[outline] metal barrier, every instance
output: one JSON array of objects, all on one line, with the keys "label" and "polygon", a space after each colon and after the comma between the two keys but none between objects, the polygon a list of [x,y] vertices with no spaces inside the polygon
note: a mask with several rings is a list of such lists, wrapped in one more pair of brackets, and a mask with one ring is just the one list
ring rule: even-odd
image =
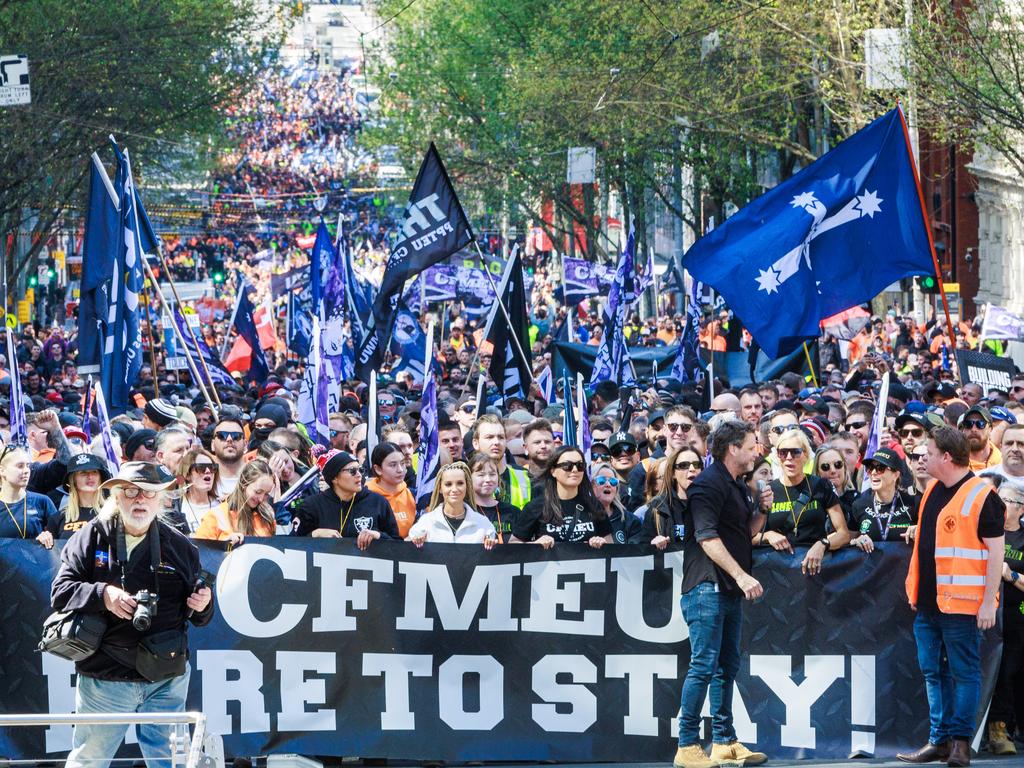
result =
[{"label": "metal barrier", "polygon": [[[0,714],[0,727],[52,726],[57,725],[138,725],[151,724],[176,726],[170,741],[172,766],[182,765],[180,744],[189,743],[184,764],[185,768],[207,768],[215,762],[203,755],[203,744],[206,737],[206,716],[202,713],[183,712],[179,713],[158,713],[133,712],[119,713]],[[188,724],[193,724],[195,728],[189,742]]]}]

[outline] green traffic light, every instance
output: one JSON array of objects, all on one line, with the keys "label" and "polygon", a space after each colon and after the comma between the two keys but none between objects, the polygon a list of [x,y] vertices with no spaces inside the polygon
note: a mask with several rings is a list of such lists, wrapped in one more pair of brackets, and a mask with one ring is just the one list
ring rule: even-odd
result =
[{"label": "green traffic light", "polygon": [[214,283],[220,283],[224,282],[224,274],[219,272],[215,272],[212,277]]},{"label": "green traffic light", "polygon": [[30,276],[28,282],[29,286],[32,287],[36,287],[38,283],[38,280],[36,276]]},{"label": "green traffic light", "polygon": [[48,273],[47,272],[48,278],[52,280],[55,276],[55,271],[53,268],[49,268]]},{"label": "green traffic light", "polygon": [[925,276],[921,278],[921,284],[922,288],[931,288],[935,287],[936,283],[935,277],[931,276]]}]

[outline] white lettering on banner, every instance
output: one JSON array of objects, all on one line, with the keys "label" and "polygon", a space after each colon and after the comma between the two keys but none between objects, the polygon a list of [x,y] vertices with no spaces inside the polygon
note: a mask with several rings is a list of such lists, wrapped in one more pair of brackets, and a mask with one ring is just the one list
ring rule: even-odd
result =
[{"label": "white lettering on banner", "polygon": [[[410,202],[406,211],[406,216],[402,225],[402,230],[406,239],[414,237],[418,231],[422,231],[447,221],[446,215],[436,203],[438,196],[437,192],[432,194],[416,202]],[[432,223],[423,213],[424,209],[433,219]]]},{"label": "white lettering on banner", "polygon": [[862,752],[871,754],[875,753],[875,733],[867,730],[857,730],[855,726],[866,726],[872,728],[876,725],[876,689],[875,656],[856,655],[851,657],[851,723],[854,728],[851,733],[851,753]]},{"label": "white lettering on banner", "polygon": [[409,676],[430,677],[433,667],[431,655],[363,653],[363,676],[384,676],[385,707],[381,715],[381,729],[386,731],[393,730],[415,730],[415,717],[411,709],[409,683]]},{"label": "white lettering on banner", "polygon": [[[357,619],[348,613],[347,606],[351,605],[353,610],[365,611],[368,607],[368,581],[391,584],[393,580],[394,563],[389,560],[316,552],[313,556],[313,565],[320,570],[320,594],[325,597],[330,594],[330,599],[321,599],[320,615],[312,621],[312,632],[353,631],[357,630]],[[351,571],[369,572],[370,579],[350,578]]]},{"label": "white lettering on banner", "polygon": [[1011,378],[1009,372],[984,368],[968,365],[967,368],[967,377],[970,382],[979,384],[987,389],[994,388],[1009,391],[1011,384]]},{"label": "white lettering on banner", "polygon": [[[498,725],[504,717],[504,669],[492,655],[457,655],[450,658],[441,665],[438,671],[439,716],[452,730],[475,731],[489,731]],[[465,707],[465,693],[464,680],[468,674],[478,677],[478,689],[479,711],[467,711]]]},{"label": "white lettering on banner", "polygon": [[251,571],[257,562],[266,560],[278,565],[285,580],[306,581],[306,552],[298,549],[281,550],[262,544],[250,543],[227,554],[220,568],[216,586],[218,606],[225,620],[234,631],[246,636],[256,638],[268,638],[282,635],[295,628],[305,613],[306,605],[282,603],[280,613],[272,620],[262,622],[252,612],[251,598],[259,596],[249,594],[249,579]]},{"label": "white lettering on banner", "polygon": [[[644,577],[655,568],[653,556],[614,558],[610,561],[610,570],[617,575],[615,612],[618,625],[625,634],[635,639],[652,643],[671,643],[682,642],[688,638],[688,629],[680,611],[673,610],[667,623],[659,628],[650,627],[646,622],[643,613]],[[673,589],[671,606],[679,605],[682,580],[683,556],[681,550],[664,554],[664,568],[671,568]]]},{"label": "white lettering on banner", "polygon": [[[197,654],[196,668],[202,672],[202,711],[207,714],[209,731],[213,733],[226,734],[234,732],[257,732],[270,730],[270,722],[261,688],[264,684],[262,663],[251,651],[245,650],[200,650]],[[239,702],[240,720],[236,729],[233,724],[233,717],[228,710],[228,702]],[[231,673],[237,673],[237,679],[231,679]]]},{"label": "white lettering on banner", "polygon": [[782,746],[798,748],[814,749],[816,744],[816,733],[810,722],[810,708],[836,680],[843,679],[845,672],[843,655],[806,655],[804,662],[804,681],[798,685],[792,678],[792,656],[750,655],[750,675],[762,678],[774,694],[786,705],[786,719],[781,728],[780,741]]},{"label": "white lettering on banner", "polygon": [[[49,712],[73,712],[75,708],[75,688],[71,685],[75,670],[74,663],[48,653],[42,653],[42,672],[46,676]],[[51,726],[47,727],[45,734],[45,749],[47,753],[68,750],[72,747],[72,726]]]},{"label": "white lettering on banner", "polygon": [[[605,562],[601,560],[577,560],[524,563],[523,573],[531,578],[530,616],[521,620],[521,631],[599,636],[604,634],[604,612],[600,610],[582,610],[581,583],[605,583]],[[559,610],[575,613],[582,613],[582,620],[557,618]],[[562,576],[583,575],[583,581],[562,581]]]},{"label": "white lettering on banner", "polygon": [[[532,704],[532,719],[545,731],[554,732],[583,733],[597,721],[597,696],[583,684],[597,682],[597,668],[586,656],[570,655],[546,655],[534,665],[532,676],[533,690],[546,704]],[[571,675],[572,683],[559,683],[556,678],[561,674]],[[570,712],[558,712],[558,704],[571,706]]]},{"label": "white lettering on banner", "polygon": [[278,731],[337,731],[336,709],[317,709],[307,710],[307,705],[326,704],[326,683],[322,678],[307,679],[306,673],[333,674],[337,671],[335,653],[323,652],[278,651],[276,655],[277,668],[280,672],[281,708],[277,726]]},{"label": "white lettering on banner", "polygon": [[435,242],[444,235],[454,233],[454,226],[449,222],[445,222],[432,231],[410,241],[410,245],[417,251],[422,250],[422,248]]},{"label": "white lettering on banner", "polygon": [[653,711],[654,692],[653,687],[654,678],[676,679],[677,675],[678,658],[674,655],[608,655],[605,660],[605,675],[609,678],[626,678],[628,694],[628,710],[623,719],[623,733],[627,735],[659,736],[658,720]]},{"label": "white lettering on banner", "polygon": [[519,563],[475,567],[461,603],[456,598],[448,569],[446,565],[408,562],[399,562],[399,572],[405,576],[405,600],[404,613],[396,621],[396,629],[431,631],[434,627],[434,620],[426,615],[427,592],[432,595],[443,630],[469,630],[487,592],[487,614],[479,623],[478,631],[517,631],[519,622],[511,617],[513,579],[521,573]]}]

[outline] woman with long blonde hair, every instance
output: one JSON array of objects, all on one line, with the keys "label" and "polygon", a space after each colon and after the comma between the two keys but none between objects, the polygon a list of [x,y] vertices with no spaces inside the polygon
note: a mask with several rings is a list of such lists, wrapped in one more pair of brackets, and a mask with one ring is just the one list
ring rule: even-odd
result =
[{"label": "woman with long blonde hair", "polygon": [[57,514],[47,523],[47,527],[55,539],[68,539],[80,528],[97,516],[107,493],[100,489],[100,485],[111,477],[106,460],[90,453],[80,453],[72,457],[67,466],[67,475],[66,482],[68,493],[63,497]]},{"label": "woman with long blonde hair", "polygon": [[217,509],[208,511],[192,538],[226,541],[232,544],[241,544],[246,536],[268,537],[276,534],[275,514],[271,502],[277,488],[276,478],[266,461],[256,459],[243,466],[235,489]]},{"label": "woman with long blonde hair", "polygon": [[472,473],[468,464],[459,461],[444,466],[439,470],[427,512],[410,529],[408,539],[418,547],[427,542],[466,543],[483,544],[489,551],[497,542],[497,533],[492,522],[475,509],[476,503],[474,494]]}]

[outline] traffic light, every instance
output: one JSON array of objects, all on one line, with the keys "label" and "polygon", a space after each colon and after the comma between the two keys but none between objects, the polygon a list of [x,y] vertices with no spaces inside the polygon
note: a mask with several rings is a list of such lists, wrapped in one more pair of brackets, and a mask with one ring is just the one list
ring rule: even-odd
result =
[{"label": "traffic light", "polygon": [[28,279],[28,285],[33,288],[37,286],[38,282],[38,279],[36,275],[30,275]]},{"label": "traffic light", "polygon": [[919,286],[924,294],[939,294],[939,286],[937,278],[933,275],[926,275],[918,278]]},{"label": "traffic light", "polygon": [[48,280],[52,281],[55,277],[56,273],[53,267],[49,267],[47,274]]},{"label": "traffic light", "polygon": [[220,284],[224,282],[225,276],[223,272],[213,272],[212,279],[215,284]]}]

